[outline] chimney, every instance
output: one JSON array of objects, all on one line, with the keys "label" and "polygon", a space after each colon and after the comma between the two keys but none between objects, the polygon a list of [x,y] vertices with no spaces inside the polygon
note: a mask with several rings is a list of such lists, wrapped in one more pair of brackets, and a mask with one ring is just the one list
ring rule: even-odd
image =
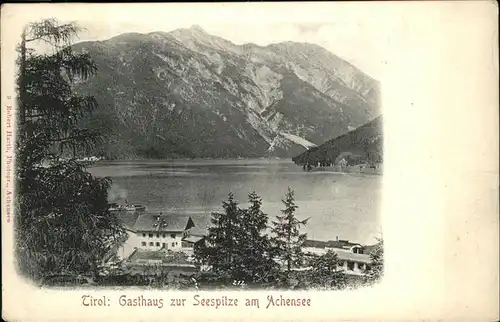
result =
[{"label": "chimney", "polygon": [[336,238],[337,243],[339,239],[337,235]]}]

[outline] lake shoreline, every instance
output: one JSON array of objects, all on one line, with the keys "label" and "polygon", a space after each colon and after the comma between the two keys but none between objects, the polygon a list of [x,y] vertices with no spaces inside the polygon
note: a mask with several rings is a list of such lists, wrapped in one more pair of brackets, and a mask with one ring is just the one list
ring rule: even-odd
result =
[{"label": "lake shoreline", "polygon": [[249,192],[254,191],[263,198],[263,209],[272,218],[282,212],[282,199],[288,187],[294,189],[297,205],[297,217],[302,218],[312,217],[305,230],[312,239],[327,240],[336,237],[370,243],[373,236],[378,236],[380,228],[380,211],[382,176],[362,173],[349,173],[322,171],[306,171],[289,159],[269,159],[219,159],[215,160],[199,159],[183,160],[99,161],[88,170],[92,175],[110,177],[112,182],[109,192],[109,202],[129,203],[146,205],[148,211],[155,212],[208,214],[220,208],[230,192],[234,193],[234,198],[244,205],[247,201]]}]

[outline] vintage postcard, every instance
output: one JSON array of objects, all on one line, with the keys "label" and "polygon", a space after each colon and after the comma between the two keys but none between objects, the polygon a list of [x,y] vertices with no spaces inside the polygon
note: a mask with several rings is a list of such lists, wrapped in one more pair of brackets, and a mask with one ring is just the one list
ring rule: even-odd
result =
[{"label": "vintage postcard", "polygon": [[4,320],[254,321],[379,320],[498,320],[498,7],[491,1],[456,2],[222,3],[202,4],[6,4],[1,8],[2,128],[2,312]]}]

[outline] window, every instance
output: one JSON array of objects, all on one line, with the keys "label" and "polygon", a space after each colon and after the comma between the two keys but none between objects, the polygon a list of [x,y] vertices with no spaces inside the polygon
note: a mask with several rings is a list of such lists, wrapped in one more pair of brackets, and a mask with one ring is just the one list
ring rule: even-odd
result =
[{"label": "window", "polygon": [[176,234],[172,234],[170,235],[172,239],[175,239],[176,238]]},{"label": "window", "polygon": [[175,247],[175,243],[173,241],[172,243],[172,247]]},{"label": "window", "polygon": [[353,271],[354,269],[354,262],[348,262],[348,265],[347,263],[348,270]]},{"label": "window", "polygon": [[150,246],[154,246],[154,243],[152,242],[149,243]]},{"label": "window", "polygon": [[364,270],[365,268],[365,264],[363,263],[358,263],[358,266],[360,270]]},{"label": "window", "polygon": [[163,248],[167,248],[167,244],[165,243],[163,243],[162,246]]},{"label": "window", "polygon": [[160,243],[158,242],[156,242],[156,246],[160,246]]},{"label": "window", "polygon": [[152,238],[153,236],[153,234],[151,233],[149,233],[149,238]]},{"label": "window", "polygon": [[141,235],[144,237],[146,237],[146,234],[144,233]]},{"label": "window", "polygon": [[146,242],[142,242],[141,245],[143,246],[147,246],[147,243]]},{"label": "window", "polygon": [[166,238],[166,234],[165,233],[161,236],[164,238]]},{"label": "window", "polygon": [[160,234],[158,232],[156,235],[157,238],[160,238]]},{"label": "window", "polygon": [[363,249],[360,247],[356,247],[354,248],[353,249],[353,253],[362,254],[363,254]]}]

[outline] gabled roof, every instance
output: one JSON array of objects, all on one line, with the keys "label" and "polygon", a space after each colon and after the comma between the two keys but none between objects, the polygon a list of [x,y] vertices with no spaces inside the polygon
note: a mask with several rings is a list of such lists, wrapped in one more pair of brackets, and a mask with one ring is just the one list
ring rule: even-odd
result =
[{"label": "gabled roof", "polygon": [[192,227],[190,228],[184,232],[184,235],[182,241],[184,241],[192,243],[196,243],[201,240],[205,238],[208,234],[208,229],[204,229],[197,227]]},{"label": "gabled roof", "polygon": [[303,243],[303,247],[307,247],[320,248],[324,249],[326,244],[327,243],[323,241],[313,240],[307,240]]},{"label": "gabled roof", "polygon": [[363,246],[358,243],[353,243],[346,240],[340,240],[336,241],[330,240],[331,241],[327,241],[325,247],[330,248],[336,248],[343,249],[350,248],[354,246]]},{"label": "gabled roof", "polygon": [[146,213],[139,215],[135,223],[134,228],[137,231],[148,231],[171,232],[182,232],[194,226],[194,223],[189,215],[163,214]]},{"label": "gabled roof", "polygon": [[196,227],[198,227],[202,229],[207,229],[210,225],[211,227],[211,216],[206,214],[190,214],[191,217]]},{"label": "gabled roof", "polygon": [[190,236],[198,236],[203,237],[207,235],[208,233],[208,229],[203,229],[195,226],[190,228],[186,231],[186,234]]},{"label": "gabled roof", "polygon": [[127,229],[128,230],[134,230],[134,226],[139,216],[139,213],[135,212],[121,212],[117,214],[117,217],[121,224],[123,228]]}]

